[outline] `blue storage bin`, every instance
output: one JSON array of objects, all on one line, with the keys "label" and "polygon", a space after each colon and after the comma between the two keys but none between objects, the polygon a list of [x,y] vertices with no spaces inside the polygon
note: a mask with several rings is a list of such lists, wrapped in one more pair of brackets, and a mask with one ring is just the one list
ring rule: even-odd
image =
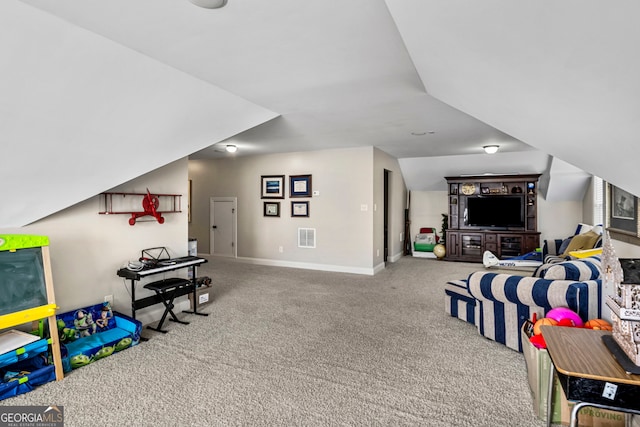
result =
[{"label": "blue storage bin", "polygon": [[36,344],[41,347],[35,347],[25,352],[20,352],[21,349],[9,353],[22,353],[16,356],[23,359],[0,368],[0,400],[28,392],[38,386],[56,379],[55,366],[48,364],[46,354],[41,350],[36,352],[34,348],[41,348],[43,341],[45,345],[44,349],[46,352],[48,340],[41,340],[31,344]]},{"label": "blue storage bin", "polygon": [[47,339],[41,339],[31,343],[12,351],[0,355],[0,368],[17,362],[23,360],[27,359],[40,353],[47,351],[48,345]]}]

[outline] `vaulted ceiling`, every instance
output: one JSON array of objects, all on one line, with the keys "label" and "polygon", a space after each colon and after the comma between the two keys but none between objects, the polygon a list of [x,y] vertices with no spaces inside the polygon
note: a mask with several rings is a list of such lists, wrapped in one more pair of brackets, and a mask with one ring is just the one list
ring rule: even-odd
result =
[{"label": "vaulted ceiling", "polygon": [[[545,173],[551,184],[567,187],[547,193],[580,200],[589,174],[596,174],[635,194],[640,194],[640,182],[632,178],[638,153],[639,61],[636,52],[640,33],[634,20],[640,9],[634,1],[620,1],[613,7],[596,0],[539,1],[535,2],[436,0],[352,0],[348,1],[230,0],[223,9],[202,9],[185,0],[5,0],[0,3],[0,135],[3,206],[0,227],[26,224],[184,156],[199,158],[229,156],[219,148],[229,143],[239,146],[238,156],[344,147],[375,146],[399,159],[409,190],[444,190],[444,176],[469,173]],[[482,145],[500,144],[500,152],[492,157],[481,153]]]}]

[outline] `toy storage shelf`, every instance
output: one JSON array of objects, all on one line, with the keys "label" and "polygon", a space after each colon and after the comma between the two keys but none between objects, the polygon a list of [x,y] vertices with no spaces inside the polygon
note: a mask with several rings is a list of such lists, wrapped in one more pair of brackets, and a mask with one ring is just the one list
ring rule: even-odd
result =
[{"label": "toy storage shelf", "polygon": [[[64,376],[55,314],[57,307],[55,301],[49,249],[49,239],[45,236],[16,235],[4,234],[0,236],[0,266],[12,266],[0,270],[4,272],[0,277],[0,283],[3,289],[0,295],[0,331],[31,323],[43,319],[47,319],[48,331],[51,338],[38,340],[0,354],[0,370],[2,377],[0,384],[0,400],[30,391],[36,386],[54,380],[61,380]],[[5,381],[5,375],[11,380]]]},{"label": "toy storage shelf", "polygon": [[0,355],[0,372],[3,378],[15,377],[0,383],[0,400],[28,392],[35,387],[56,379],[55,365],[47,365],[42,362],[45,359],[38,357],[47,352],[50,344],[49,340],[45,339],[39,339],[36,341]]}]

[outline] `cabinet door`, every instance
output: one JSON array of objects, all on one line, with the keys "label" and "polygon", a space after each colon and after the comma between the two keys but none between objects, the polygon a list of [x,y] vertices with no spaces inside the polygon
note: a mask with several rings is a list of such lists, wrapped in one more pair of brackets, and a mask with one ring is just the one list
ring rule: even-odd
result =
[{"label": "cabinet door", "polygon": [[480,233],[461,233],[460,240],[460,255],[465,258],[482,258],[484,243],[484,235]]},{"label": "cabinet door", "polygon": [[459,233],[447,230],[446,235],[446,240],[445,245],[447,253],[447,257],[452,258],[457,258],[459,255],[459,243],[458,245],[459,237]]},{"label": "cabinet door", "polygon": [[493,254],[497,254],[497,235],[492,233],[485,233],[484,238],[484,250],[492,252]]},{"label": "cabinet door", "polygon": [[527,235],[525,236],[525,240],[524,253],[528,253],[536,250],[539,246],[539,235],[535,234],[537,235]]},{"label": "cabinet door", "polygon": [[498,236],[498,250],[500,258],[505,257],[509,257],[518,256],[523,254],[523,244],[524,244],[522,235],[506,235],[502,234]]}]

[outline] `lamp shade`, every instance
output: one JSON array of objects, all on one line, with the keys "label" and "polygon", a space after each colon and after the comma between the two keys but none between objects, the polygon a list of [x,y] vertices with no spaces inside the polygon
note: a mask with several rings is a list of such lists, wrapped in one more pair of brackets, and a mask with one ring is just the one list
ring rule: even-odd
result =
[{"label": "lamp shade", "polygon": [[220,8],[226,5],[227,1],[228,0],[188,0],[192,3],[200,7],[210,9],[215,9]]}]

